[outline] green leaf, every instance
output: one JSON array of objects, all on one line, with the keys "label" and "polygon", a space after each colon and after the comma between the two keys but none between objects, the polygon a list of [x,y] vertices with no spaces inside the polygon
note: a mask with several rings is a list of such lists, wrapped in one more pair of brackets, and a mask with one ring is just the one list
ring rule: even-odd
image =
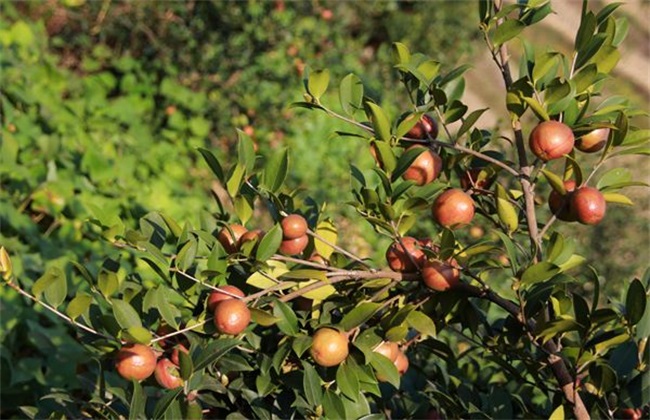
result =
[{"label": "green leaf", "polygon": [[498,216],[500,220],[504,225],[510,235],[518,229],[519,224],[518,216],[518,212],[514,205],[508,200],[497,197],[496,199],[497,211]]},{"label": "green leaf", "polygon": [[276,324],[280,320],[267,312],[256,308],[250,308],[251,316],[251,320],[256,323],[262,326],[268,327]]},{"label": "green leaf", "polygon": [[330,419],[342,419],[346,418],[346,414],[343,403],[340,396],[330,389],[325,391],[322,399],[322,403],[325,416]]},{"label": "green leaf", "polygon": [[214,154],[208,150],[203,148],[198,148],[199,151],[208,165],[219,181],[223,184],[225,183],[225,179],[223,170],[220,164]]},{"label": "green leaf", "polygon": [[575,41],[574,45],[576,51],[580,51],[584,49],[592,38],[593,35],[597,27],[597,21],[595,15],[590,11],[582,15],[580,25],[577,32]]},{"label": "green leaf", "polygon": [[252,197],[246,194],[241,194],[234,197],[234,203],[235,213],[240,220],[245,225],[252,216],[254,211],[253,204],[254,197]]},{"label": "green leaf", "polygon": [[540,120],[545,121],[550,120],[550,117],[546,111],[543,107],[535,98],[529,97],[521,97],[528,105],[533,112]]},{"label": "green leaf", "polygon": [[596,188],[600,190],[604,189],[613,185],[625,183],[632,181],[632,176],[629,170],[619,167],[610,170],[601,176],[597,184]]},{"label": "green leaf", "polygon": [[411,59],[411,55],[409,49],[403,44],[399,42],[393,42],[391,49],[392,60],[394,65],[403,64],[408,64]]},{"label": "green leaf", "polygon": [[330,78],[330,74],[328,68],[323,70],[317,70],[310,72],[308,80],[307,89],[310,95],[316,99],[319,99],[326,91],[329,84]]},{"label": "green leaf", "polygon": [[401,155],[391,176],[391,181],[394,182],[398,179],[422,153],[424,153],[429,149],[426,147],[415,146],[410,148]]},{"label": "green leaf", "polygon": [[113,313],[117,321],[121,328],[126,329],[133,327],[141,327],[142,323],[138,314],[132,306],[127,302],[123,300],[119,299],[111,299],[113,309]]},{"label": "green leaf", "polygon": [[175,389],[166,391],[162,397],[158,401],[154,409],[153,415],[153,419],[159,419],[163,418],[168,411],[171,406],[178,398],[183,391],[183,387],[180,387]]},{"label": "green leaf", "polygon": [[303,370],[304,368],[303,384],[304,394],[310,406],[315,407],[321,404],[323,393],[321,385],[321,379],[314,367],[310,364],[302,360]]},{"label": "green leaf", "polygon": [[337,368],[336,381],[337,386],[342,393],[353,401],[358,399],[360,391],[360,387],[358,375],[356,371],[359,368],[349,363],[343,363]]},{"label": "green leaf", "polygon": [[282,230],[279,224],[275,224],[264,236],[258,245],[256,253],[256,259],[259,261],[266,261],[274,255],[280,246],[282,239]]},{"label": "green leaf", "polygon": [[343,330],[348,331],[364,323],[370,319],[381,306],[382,305],[378,303],[368,302],[362,302],[346,314],[341,321],[339,325]]},{"label": "green leaf", "polygon": [[606,39],[607,35],[605,34],[597,34],[590,38],[585,47],[578,50],[575,68],[578,69],[589,62],[598,52],[603,45]]},{"label": "green leaf", "polygon": [[235,197],[238,195],[240,187],[244,178],[245,173],[246,169],[244,165],[238,163],[233,169],[228,180],[226,184],[226,188],[228,192],[231,197]]},{"label": "green leaf", "polygon": [[470,130],[483,113],[489,109],[488,108],[480,109],[476,110],[471,113],[464,119],[460,128],[456,136],[457,139]]},{"label": "green leaf", "polygon": [[143,391],[142,387],[138,381],[132,379],[133,391],[129,409],[129,419],[132,420],[146,418],[145,412],[146,400],[146,395]]},{"label": "green leaf", "polygon": [[408,314],[407,318],[407,322],[410,327],[414,329],[422,335],[427,336],[436,337],[436,328],[435,324],[431,318],[422,312],[418,311],[413,311]]},{"label": "green leaf", "polygon": [[400,376],[396,366],[391,360],[384,356],[378,353],[373,352],[369,362],[377,374],[377,376],[393,385],[394,387],[399,389],[400,383]]},{"label": "green leaf", "polygon": [[183,230],[174,219],[167,215],[163,213],[159,213],[160,216],[168,227],[174,236],[175,238],[179,238],[182,234]]},{"label": "green leaf", "polygon": [[391,173],[395,169],[396,165],[396,159],[392,149],[387,141],[374,141],[372,143],[378,152],[380,161],[381,161],[383,169],[388,173]]},{"label": "green leaf", "polygon": [[267,163],[264,170],[262,178],[262,184],[271,192],[276,193],[282,186],[287,176],[289,168],[289,156],[288,151],[285,147],[280,153],[276,153]]},{"label": "green leaf", "polygon": [[516,274],[518,270],[518,265],[517,254],[515,246],[512,239],[499,230],[495,230],[495,232],[499,237],[502,241],[504,243],[513,274]]},{"label": "green leaf", "polygon": [[178,351],[179,361],[179,369],[180,377],[184,380],[188,380],[194,371],[193,361],[189,353],[180,350]]},{"label": "green leaf", "polygon": [[34,284],[32,288],[32,294],[38,298],[45,290],[59,282],[61,278],[65,279],[65,275],[64,271],[60,268],[55,266],[50,266],[46,271]]},{"label": "green leaf", "polygon": [[153,337],[150,331],[143,327],[139,326],[135,326],[127,329],[123,331],[123,338],[129,342],[144,344],[149,344]]},{"label": "green leaf", "polygon": [[211,342],[208,346],[203,349],[195,361],[194,368],[194,372],[197,372],[213,363],[222,357],[235,347],[242,344],[240,340],[232,338],[221,338]]},{"label": "green leaf", "polygon": [[423,75],[425,79],[425,85],[428,87],[433,81],[433,80],[438,74],[440,67],[440,63],[436,61],[432,60],[426,60],[418,65],[417,69],[419,73]]},{"label": "green leaf", "polygon": [[560,177],[546,169],[542,169],[541,171],[544,176],[555,191],[562,195],[566,195],[566,191],[564,183]]},{"label": "green leaf", "polygon": [[391,125],[389,120],[387,116],[381,107],[376,104],[366,100],[365,104],[368,117],[371,120],[376,136],[380,139],[384,141],[390,141],[391,137],[390,129]]},{"label": "green leaf", "polygon": [[237,148],[238,154],[238,163],[245,168],[245,173],[248,174],[252,173],[255,163],[255,149],[254,144],[249,135],[238,129],[237,131],[238,139],[238,144]]},{"label": "green leaf", "polygon": [[453,100],[448,106],[446,110],[443,115],[445,123],[448,124],[452,123],[460,119],[464,116],[468,109],[466,105],[461,102],[457,100]]},{"label": "green leaf", "polygon": [[278,318],[277,327],[285,334],[291,336],[295,336],[299,334],[298,320],[296,315],[293,311],[292,308],[285,303],[280,301],[275,301],[273,309],[273,313],[276,318]]},{"label": "green leaf", "polygon": [[626,300],[626,311],[625,315],[630,325],[636,325],[641,320],[646,309],[648,299],[646,295],[646,291],[640,280],[634,279],[630,284],[628,288]]},{"label": "green leaf", "polygon": [[176,259],[176,266],[183,271],[187,271],[193,264],[196,256],[198,245],[196,239],[195,240],[192,236],[181,248],[178,252]]},{"label": "green leaf", "polygon": [[110,298],[119,288],[119,281],[116,273],[102,268],[98,275],[98,287],[100,291],[106,298]]},{"label": "green leaf", "polygon": [[524,272],[521,277],[521,281],[522,285],[531,285],[540,282],[548,280],[560,272],[560,268],[554,264],[547,261],[542,261],[527,268]]},{"label": "green leaf", "polygon": [[341,82],[339,90],[339,96],[342,108],[345,113],[352,116],[357,110],[361,109],[364,89],[362,82],[355,74],[348,74]]},{"label": "green leaf", "polygon": [[619,193],[609,192],[604,192],[603,195],[604,198],[607,203],[613,203],[625,205],[633,206],[634,204],[631,199],[624,195]]},{"label": "green leaf", "polygon": [[77,294],[67,306],[66,313],[71,319],[75,319],[86,312],[90,306],[93,300],[92,296],[89,295],[82,292],[78,292]]},{"label": "green leaf", "polygon": [[493,43],[495,47],[497,47],[511,39],[517,36],[526,26],[524,23],[516,19],[508,19],[499,26],[496,30],[493,37]]}]

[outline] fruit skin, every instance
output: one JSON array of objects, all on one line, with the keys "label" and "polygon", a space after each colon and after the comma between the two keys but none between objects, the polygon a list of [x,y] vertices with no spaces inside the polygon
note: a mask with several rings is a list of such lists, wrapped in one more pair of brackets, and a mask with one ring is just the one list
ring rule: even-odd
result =
[{"label": "fruit skin", "polygon": [[228,299],[220,301],[216,304],[214,312],[214,323],[217,330],[222,334],[237,335],[244,331],[250,323],[251,319],[251,313],[244,301],[237,299]]},{"label": "fruit skin", "polygon": [[[439,155],[428,149],[420,154],[411,164],[402,176],[404,180],[413,180],[419,187],[430,183],[438,177],[442,169],[442,160]],[[422,146],[411,146],[408,150]]]},{"label": "fruit skin", "polygon": [[394,363],[400,375],[402,375],[408,370],[409,364],[409,360],[405,354],[404,352],[400,351],[398,354],[396,359]]},{"label": "fruit skin", "polygon": [[459,283],[460,275],[458,264],[454,259],[451,259],[446,262],[435,260],[427,261],[422,268],[422,278],[425,284],[430,288],[436,291],[444,291],[455,287]]},{"label": "fruit skin", "polygon": [[397,358],[400,352],[399,348],[396,342],[384,341],[380,345],[376,347],[373,351],[382,355],[394,362]]},{"label": "fruit skin", "polygon": [[[411,237],[402,237],[401,242],[395,242],[386,250],[386,259],[389,266],[393,271],[409,273],[417,272],[420,268],[426,259],[426,256],[420,247],[419,241]],[[412,257],[413,261],[409,258],[408,254]],[[415,260],[416,265],[412,264]]]},{"label": "fruit skin", "polygon": [[460,189],[449,189],[436,198],[432,207],[432,214],[435,221],[444,227],[453,229],[471,222],[474,216],[474,203],[471,197]]},{"label": "fruit skin", "polygon": [[245,243],[249,241],[257,241],[258,244],[266,233],[263,230],[259,229],[254,229],[249,231],[248,231],[242,235],[239,239],[238,243],[240,248],[244,243]]},{"label": "fruit skin", "polygon": [[583,224],[592,225],[598,224],[604,217],[606,212],[606,201],[602,193],[595,188],[589,187],[581,187],[574,191],[572,195],[570,204],[572,213],[574,214],[577,221]]},{"label": "fruit skin", "polygon": [[286,239],[282,241],[279,250],[281,254],[288,255],[294,255],[302,253],[307,246],[309,241],[308,235],[304,235],[294,239]]},{"label": "fruit skin", "polygon": [[171,354],[170,359],[173,364],[177,366],[180,366],[180,358],[179,354],[181,351],[189,355],[189,350],[182,344],[178,344],[178,345],[174,347]]},{"label": "fruit skin", "polygon": [[639,420],[641,419],[643,414],[642,410],[638,409],[628,408],[622,408],[624,409],[619,409],[616,418],[625,419],[635,420]]},{"label": "fruit skin", "polygon": [[428,137],[427,134],[435,139],[438,135],[439,132],[438,125],[434,119],[425,113],[416,124],[407,132],[406,137],[414,139],[425,139]]},{"label": "fruit skin", "polygon": [[227,229],[229,228],[225,226],[218,232],[217,239],[228,253],[233,253],[237,251],[240,238],[248,231],[244,226],[237,224],[233,224],[229,226],[232,233]]},{"label": "fruit skin", "polygon": [[184,381],[179,375],[177,366],[173,364],[171,360],[164,358],[159,360],[156,366],[154,375],[155,375],[156,380],[160,386],[166,389],[172,389],[177,388],[183,385]]},{"label": "fruit skin", "polygon": [[581,136],[576,139],[575,147],[579,150],[586,153],[595,153],[603,149],[607,142],[610,132],[610,128],[603,127],[591,131]]},{"label": "fruit skin", "polygon": [[281,223],[281,227],[283,232],[283,237],[285,240],[290,239],[296,239],[303,236],[307,234],[308,226],[306,220],[301,215],[295,214],[291,214],[283,219]]},{"label": "fruit skin", "polygon": [[529,145],[532,152],[543,161],[547,161],[559,158],[571,152],[574,146],[575,140],[574,135],[570,127],[560,122],[551,120],[552,121],[545,121],[539,124],[532,130],[529,140]]},{"label": "fruit skin", "polygon": [[576,221],[576,217],[571,208],[571,194],[575,189],[577,183],[573,180],[564,181],[564,186],[567,192],[567,195],[563,196],[554,190],[550,193],[548,201],[549,208],[553,214],[555,214],[556,218],[563,221],[572,222]]},{"label": "fruit skin", "polygon": [[116,368],[119,375],[128,380],[134,380],[141,381],[151,376],[156,368],[156,355],[151,347],[141,344],[130,344],[122,347],[118,352],[116,358]]},{"label": "fruit skin", "polygon": [[324,367],[329,367],[339,365],[342,361],[346,359],[349,353],[349,341],[347,335],[332,328],[321,328],[314,334],[310,352],[312,357],[317,364]]},{"label": "fruit skin", "polygon": [[[208,298],[207,307],[210,312],[213,312],[217,303],[221,301],[235,298],[231,296],[216,290],[211,292]],[[243,298],[245,295],[243,291],[236,287],[231,285],[223,285],[218,288]]]}]

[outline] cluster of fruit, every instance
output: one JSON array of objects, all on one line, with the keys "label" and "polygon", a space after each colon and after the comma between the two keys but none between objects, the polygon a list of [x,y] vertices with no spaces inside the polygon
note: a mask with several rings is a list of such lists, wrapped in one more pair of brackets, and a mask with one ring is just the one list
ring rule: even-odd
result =
[{"label": "cluster of fruit", "polygon": [[[585,153],[594,153],[603,149],[607,143],[610,132],[610,128],[599,128],[591,131],[581,136],[576,140],[573,132],[570,127],[560,122],[551,120],[540,123],[532,130],[529,141],[530,148],[535,155],[544,162],[560,158],[570,153],[574,147]],[[605,217],[606,207],[606,201],[602,193],[595,188],[586,186],[577,186],[575,180],[564,180],[564,187],[567,193],[563,195],[554,190],[549,197],[548,203],[551,211],[559,220],[570,222],[577,221],[583,224],[592,225],[598,224]]]}]

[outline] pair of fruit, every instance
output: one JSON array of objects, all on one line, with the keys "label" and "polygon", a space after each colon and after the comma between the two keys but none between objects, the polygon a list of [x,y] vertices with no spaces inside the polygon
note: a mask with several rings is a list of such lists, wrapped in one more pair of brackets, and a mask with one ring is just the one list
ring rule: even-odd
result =
[{"label": "pair of fruit", "polygon": [[248,230],[243,226],[239,224],[232,224],[228,226],[225,226],[218,232],[217,239],[229,254],[237,252],[243,244],[249,241],[257,241],[259,242],[265,233],[261,229]]},{"label": "pair of fruit", "polygon": [[454,287],[459,283],[460,277],[459,265],[455,259],[450,258],[446,261],[442,261],[437,259],[429,259],[422,248],[429,248],[436,252],[438,248],[432,244],[430,239],[420,240],[410,237],[403,237],[401,240],[394,243],[389,247],[386,253],[386,258],[390,268],[394,271],[410,273],[421,271],[423,282],[430,288],[436,291],[444,291]]},{"label": "pair of fruit", "polygon": [[184,382],[178,372],[179,359],[178,352],[183,351],[187,354],[187,349],[181,345],[177,346],[172,354],[172,359],[166,358],[157,359],[156,352],[149,346],[135,343],[123,346],[118,352],[116,356],[116,368],[119,375],[128,380],[142,381],[154,374],[156,380],[161,387],[168,389],[173,389],[182,386]]},{"label": "pair of fruit", "polygon": [[208,311],[213,312],[213,321],[217,331],[223,334],[233,335],[237,335],[244,331],[250,323],[251,319],[251,313],[246,304],[242,299],[246,295],[237,287],[230,285],[225,285],[214,291],[209,295],[207,303]]},{"label": "pair of fruit", "polygon": [[283,254],[288,255],[295,255],[300,254],[304,251],[308,244],[309,240],[307,233],[308,229],[307,221],[300,215],[296,214],[292,214],[285,217],[281,222],[281,226],[283,235],[283,239],[278,250]]},{"label": "pair of fruit", "polygon": [[604,217],[606,212],[606,201],[602,193],[595,188],[583,186],[576,189],[576,182],[572,180],[564,181],[564,186],[567,192],[564,196],[554,190],[551,193],[548,200],[549,207],[551,211],[559,220],[571,222],[577,221],[583,224],[592,225],[598,224]]},{"label": "pair of fruit", "polygon": [[[409,360],[405,353],[399,349],[397,343],[388,341],[384,341],[377,346],[373,351],[391,360],[397,369],[399,374],[402,375],[408,370],[409,364]],[[379,372],[377,374],[377,379],[382,382],[386,382],[388,379]]]},{"label": "pair of fruit", "polygon": [[575,146],[579,150],[586,153],[594,153],[599,151],[605,147],[610,132],[610,128],[599,128],[591,131],[581,136],[576,140],[573,132],[570,127],[561,122],[551,120],[542,122],[535,127],[531,132],[529,140],[529,145],[533,153],[543,161],[547,161],[559,158],[571,152]]}]

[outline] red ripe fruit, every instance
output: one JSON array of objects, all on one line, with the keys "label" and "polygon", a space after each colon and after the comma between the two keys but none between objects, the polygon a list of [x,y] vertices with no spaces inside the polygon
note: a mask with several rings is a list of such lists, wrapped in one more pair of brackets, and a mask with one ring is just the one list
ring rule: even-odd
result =
[{"label": "red ripe fruit", "polygon": [[[418,271],[427,257],[420,247],[420,243],[415,238],[409,237],[403,237],[401,240],[401,245],[399,241],[394,243],[387,249],[386,254],[387,263],[393,271],[410,273]],[[412,264],[414,260],[416,265]],[[411,258],[408,257],[410,253]]]},{"label": "red ripe fruit", "polygon": [[449,261],[445,262],[437,260],[427,261],[422,268],[422,278],[425,284],[430,288],[436,291],[444,291],[455,287],[459,283],[460,275],[458,264],[454,259],[450,259]]},{"label": "red ripe fruit", "polygon": [[428,135],[435,139],[439,132],[437,123],[433,118],[428,115],[424,114],[416,124],[407,132],[406,137],[414,139],[426,139]]},{"label": "red ripe fruit", "polygon": [[[417,185],[422,186],[430,183],[436,179],[442,170],[442,160],[439,155],[428,149],[422,152],[411,164],[402,176],[404,180],[413,180]],[[406,150],[414,148],[421,148],[421,146],[412,146]]]},{"label": "red ripe fruit", "polygon": [[160,386],[166,389],[173,389],[182,386],[184,382],[182,378],[180,378],[177,366],[172,363],[169,359],[163,358],[157,364],[155,370],[155,376],[156,380]]},{"label": "red ripe fruit", "polygon": [[279,250],[281,254],[288,255],[296,255],[302,253],[307,246],[309,241],[308,235],[304,235],[294,239],[286,239],[282,241]]},{"label": "red ripe fruit", "polygon": [[598,128],[587,133],[576,139],[575,147],[579,150],[586,153],[595,153],[599,151],[604,148],[607,142],[609,136],[610,130],[609,128]]},{"label": "red ripe fruit", "polygon": [[551,120],[542,122],[535,127],[530,134],[529,143],[532,152],[543,161],[547,161],[559,158],[571,152],[574,146],[575,140],[574,135],[570,127],[560,122]]},{"label": "red ripe fruit", "polygon": [[251,313],[244,301],[237,299],[228,299],[217,303],[215,307],[214,316],[214,323],[217,330],[222,334],[237,335],[244,331],[251,321]]},{"label": "red ripe fruit", "polygon": [[177,344],[173,349],[170,358],[171,362],[177,366],[180,366],[180,358],[179,353],[182,352],[189,355],[189,351],[184,345],[180,344]]},{"label": "red ripe fruit", "polygon": [[[210,293],[207,303],[207,307],[210,312],[214,311],[216,304],[221,301],[225,300],[234,299],[234,297],[225,293],[216,290]],[[230,285],[223,286],[219,286],[219,289],[223,290],[232,294],[243,298],[246,295],[240,289],[234,286]]]},{"label": "red ripe fruit", "polygon": [[456,227],[468,224],[472,221],[475,212],[474,203],[471,197],[460,189],[449,189],[436,198],[432,207],[432,214],[435,221],[444,227],[453,229]]},{"label": "red ripe fruit", "polygon": [[606,201],[602,193],[595,188],[589,187],[582,187],[574,191],[571,197],[571,210],[577,221],[583,224],[592,225],[598,224],[605,217],[606,207]]},{"label": "red ripe fruit", "polygon": [[245,243],[251,241],[257,241],[258,244],[260,242],[263,237],[265,233],[263,230],[259,229],[254,229],[249,231],[248,231],[242,235],[239,239],[239,246],[243,245]]},{"label": "red ripe fruit", "polygon": [[281,223],[281,227],[283,232],[283,239],[295,239],[303,236],[307,234],[308,226],[306,220],[301,215],[295,214],[291,214],[283,219]]},{"label": "red ripe fruit", "polygon": [[576,221],[575,215],[571,209],[571,192],[575,191],[576,183],[574,180],[564,181],[564,186],[567,192],[568,193],[564,196],[554,190],[550,193],[548,201],[549,208],[554,215],[560,220],[570,222]]},{"label": "red ripe fruit", "polygon": [[408,370],[409,364],[409,360],[405,354],[404,352],[400,351],[398,354],[396,359],[394,363],[400,375],[402,375]]},{"label": "red ripe fruit", "polygon": [[228,253],[235,253],[238,249],[238,245],[240,238],[248,231],[244,226],[237,224],[233,224],[229,226],[230,227],[225,226],[220,230],[217,236],[217,239]]},{"label": "red ripe fruit", "polygon": [[116,368],[119,375],[128,380],[142,381],[152,375],[156,367],[156,355],[151,347],[141,344],[130,344],[122,347],[118,352],[116,358]]}]

